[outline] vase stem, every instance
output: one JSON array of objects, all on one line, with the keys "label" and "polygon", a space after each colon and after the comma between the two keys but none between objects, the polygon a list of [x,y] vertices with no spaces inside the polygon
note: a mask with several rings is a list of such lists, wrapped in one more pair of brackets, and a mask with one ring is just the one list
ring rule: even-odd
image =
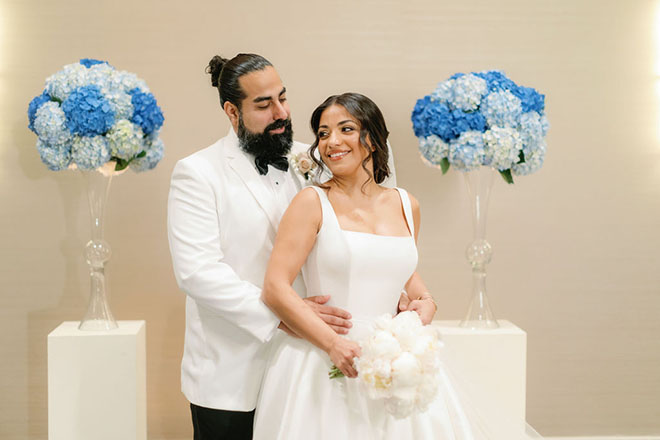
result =
[{"label": "vase stem", "polygon": [[495,175],[495,169],[483,166],[474,171],[464,173],[466,183],[470,199],[473,224],[473,241],[467,246],[466,257],[472,268],[472,294],[467,314],[460,324],[464,327],[477,328],[495,328],[500,327],[495,319],[489,304],[486,291],[486,265],[491,261],[492,249],[485,237],[486,233],[487,214],[489,198]]},{"label": "vase stem", "polygon": [[109,307],[107,296],[107,289],[105,279],[105,264],[110,259],[111,253],[110,245],[103,239],[103,228],[105,209],[112,176],[103,174],[97,171],[82,171],[86,180],[91,222],[91,234],[92,238],[86,245],[84,254],[90,270],[90,297],[87,311],[79,326],[80,330],[110,330],[118,327]]}]

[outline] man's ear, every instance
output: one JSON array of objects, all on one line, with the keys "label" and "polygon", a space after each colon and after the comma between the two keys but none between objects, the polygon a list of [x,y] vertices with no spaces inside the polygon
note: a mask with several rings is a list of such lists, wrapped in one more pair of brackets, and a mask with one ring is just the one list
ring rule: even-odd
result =
[{"label": "man's ear", "polygon": [[240,111],[236,105],[228,101],[226,101],[223,107],[223,108],[225,112],[229,118],[232,125],[235,129],[238,126],[239,116]]}]

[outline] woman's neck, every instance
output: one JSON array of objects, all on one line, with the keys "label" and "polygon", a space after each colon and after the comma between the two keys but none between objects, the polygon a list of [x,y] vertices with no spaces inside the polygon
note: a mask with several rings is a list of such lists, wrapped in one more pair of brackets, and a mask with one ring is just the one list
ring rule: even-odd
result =
[{"label": "woman's neck", "polygon": [[329,183],[332,183],[332,187],[351,197],[370,198],[379,194],[383,190],[373,179],[365,173],[359,176],[343,177],[333,176]]}]

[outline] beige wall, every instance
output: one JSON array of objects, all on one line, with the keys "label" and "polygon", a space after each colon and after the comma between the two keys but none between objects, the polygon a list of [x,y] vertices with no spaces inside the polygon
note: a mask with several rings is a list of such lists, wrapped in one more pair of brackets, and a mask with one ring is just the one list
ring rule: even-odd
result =
[{"label": "beige wall", "polygon": [[113,181],[105,234],[114,251],[109,269],[112,309],[118,319],[147,319],[149,433],[152,438],[180,438],[190,433],[187,404],[179,391],[179,364],[183,341],[183,297],[173,279],[166,235],[166,201],[170,173],[176,161],[224,135],[229,126],[202,69],[215,52],[231,57],[240,50],[264,54],[275,64],[288,87],[297,139],[310,142],[307,121],[312,109],[331,93],[353,90],[370,95],[381,107],[389,124],[400,184],[418,197],[423,208],[419,269],[441,305],[440,319],[460,318],[467,305],[470,276],[463,252],[472,232],[462,175],[453,171],[445,176],[421,165],[409,118],[414,102],[453,72],[501,68],[514,80],[546,93],[550,130],[547,162],[540,172],[508,186],[497,180],[491,203],[488,236],[495,250],[487,284],[496,316],[511,320],[528,332],[528,421],[546,435],[647,434],[660,433],[660,273],[657,254],[660,247],[660,100],[658,93],[660,49],[655,43],[658,2],[606,0],[506,1],[375,0],[327,2],[173,1],[54,1],[0,0],[0,230],[0,439],[45,438],[47,430],[46,335],[63,320],[79,320],[86,307],[88,283],[81,252],[90,231],[82,178],[71,172],[50,173],[40,162],[24,115],[29,100],[42,90],[45,77],[84,56],[105,59],[120,68],[136,72],[148,82],[165,113],[166,157],[155,171],[140,175],[129,172]]}]

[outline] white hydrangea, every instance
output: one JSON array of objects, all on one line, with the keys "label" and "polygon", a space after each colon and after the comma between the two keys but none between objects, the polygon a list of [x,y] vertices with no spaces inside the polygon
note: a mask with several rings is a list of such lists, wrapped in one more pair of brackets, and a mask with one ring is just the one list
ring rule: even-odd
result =
[{"label": "white hydrangea", "polygon": [[520,134],[516,129],[509,127],[503,127],[495,126],[485,132],[483,135],[485,146],[485,159],[484,164],[500,170],[505,170],[510,168],[519,161],[519,154],[522,149],[523,144]]},{"label": "white hydrangea", "polygon": [[57,72],[46,79],[45,89],[50,96],[60,100],[60,101],[64,101],[74,89],[88,84],[88,69],[83,65],[79,63],[72,63],[74,64],[65,65],[62,70]]},{"label": "white hydrangea", "polygon": [[439,354],[439,345],[437,332],[431,326],[423,326],[416,312],[406,311],[393,318],[389,315],[384,315],[375,320],[373,333],[361,343],[362,355],[357,361],[358,377],[370,398],[383,400],[386,410],[396,418],[404,418],[415,412],[424,412],[435,396],[438,390]]},{"label": "white hydrangea", "polygon": [[450,100],[450,103],[453,108],[457,108],[467,112],[476,110],[479,106],[483,96],[488,92],[487,83],[484,79],[472,74],[468,74],[456,78],[453,89],[453,99]]},{"label": "white hydrangea", "polygon": [[80,170],[93,170],[103,165],[110,160],[110,151],[107,139],[103,136],[95,136],[91,137],[85,136],[74,136],[71,147],[71,153],[73,161]]},{"label": "white hydrangea", "polygon": [[116,122],[106,135],[110,146],[111,155],[125,160],[129,160],[145,149],[142,129],[138,126],[125,119],[121,119]]},{"label": "white hydrangea", "polygon": [[536,145],[535,149],[525,153],[525,162],[523,163],[513,165],[511,169],[514,175],[527,175],[538,171],[543,165],[547,149],[546,142],[544,138],[540,143]]},{"label": "white hydrangea", "polygon": [[442,103],[447,102],[453,99],[454,91],[454,87],[455,79],[449,79],[438,84],[435,90],[430,95],[432,100],[441,102]]},{"label": "white hydrangea", "polygon": [[123,88],[124,91],[128,92],[136,88],[140,89],[144,93],[150,93],[149,89],[145,81],[141,79],[133,73],[125,71],[116,71],[112,78],[112,88]]}]

